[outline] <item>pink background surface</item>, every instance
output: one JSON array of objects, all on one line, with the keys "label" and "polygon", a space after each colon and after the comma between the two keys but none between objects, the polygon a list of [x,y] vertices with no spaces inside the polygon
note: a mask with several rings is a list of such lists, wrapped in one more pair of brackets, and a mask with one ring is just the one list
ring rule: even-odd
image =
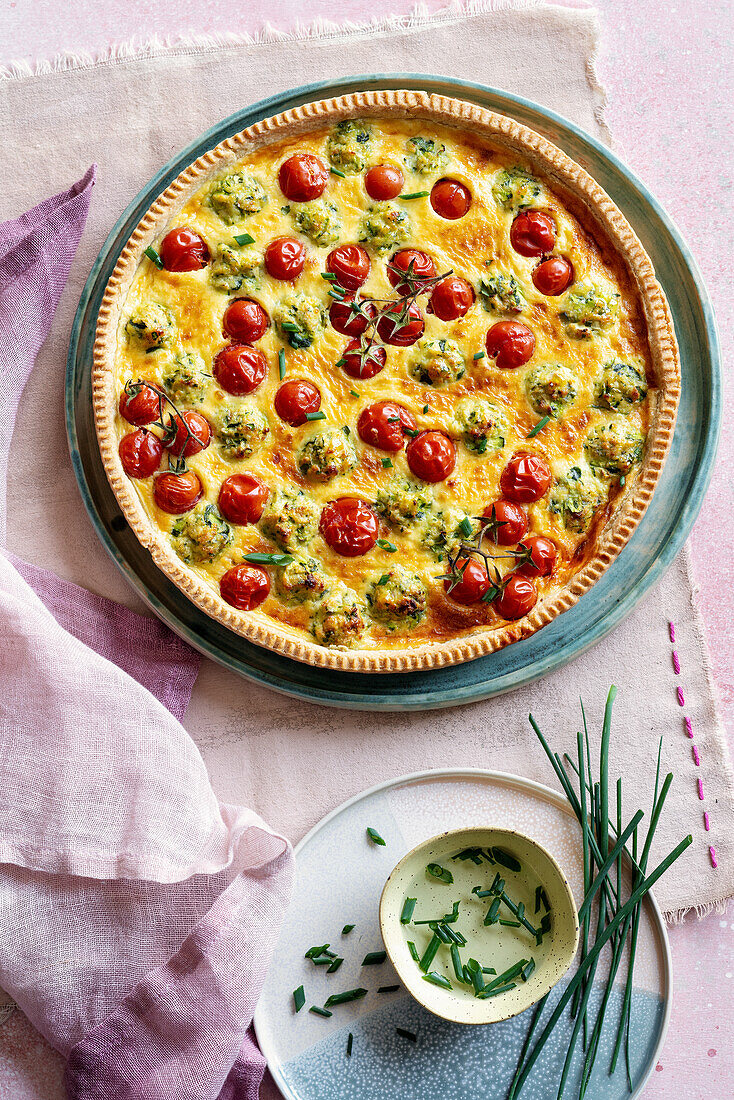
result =
[{"label": "pink background surface", "polygon": [[[603,22],[598,74],[608,93],[607,119],[620,153],[677,221],[705,275],[717,314],[725,368],[725,410],[733,397],[734,306],[729,219],[732,182],[732,37],[734,12],[731,0],[698,0],[693,5],[673,0],[595,0]],[[257,32],[267,19],[282,31],[320,16],[337,22],[410,11],[412,0],[280,0],[276,6],[269,0],[155,0],[80,0],[61,9],[57,0],[0,0],[0,63],[20,58],[33,62],[65,50],[94,52],[116,42],[185,33]],[[673,1012],[667,1044],[645,1093],[646,1100],[666,1100],[679,1095],[691,1100],[721,1100],[734,1094],[734,953],[732,949],[734,907],[726,915],[715,915],[671,929],[675,984]],[[713,480],[691,540],[703,614],[726,728],[734,730],[734,566],[726,531],[731,532],[734,433],[726,424]],[[17,1011],[0,1029],[0,1099],[5,1100],[62,1100],[62,1060],[58,1058]],[[424,0],[427,10],[439,10],[447,0]]]}]

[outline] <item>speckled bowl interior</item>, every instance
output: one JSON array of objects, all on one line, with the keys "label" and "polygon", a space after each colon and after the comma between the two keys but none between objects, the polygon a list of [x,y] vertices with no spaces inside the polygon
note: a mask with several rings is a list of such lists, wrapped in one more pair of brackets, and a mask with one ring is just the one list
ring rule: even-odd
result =
[{"label": "speckled bowl interior", "polygon": [[[392,871],[383,888],[379,912],[380,928],[386,950],[394,967],[409,993],[427,1010],[448,1021],[474,1025],[495,1023],[516,1016],[541,999],[566,973],[575,956],[579,937],[579,921],[573,895],[562,870],[547,851],[526,835],[510,830],[479,826],[449,831],[425,841],[406,854]],[[446,886],[437,881],[433,882],[425,875],[425,867],[432,862],[446,865],[454,854],[465,848],[499,846],[520,861],[545,888],[552,916],[551,932],[547,934],[549,947],[526,982],[519,982],[515,988],[499,996],[487,999],[459,997],[425,981],[409,951],[400,918],[406,896],[411,892],[417,877],[426,877],[425,887],[421,889],[421,900],[435,903],[438,908],[446,902]]]}]

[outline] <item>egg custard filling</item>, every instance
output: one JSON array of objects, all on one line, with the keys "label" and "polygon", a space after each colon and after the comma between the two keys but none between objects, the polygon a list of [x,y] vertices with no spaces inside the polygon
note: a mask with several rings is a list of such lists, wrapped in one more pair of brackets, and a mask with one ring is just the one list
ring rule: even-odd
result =
[{"label": "egg custard filling", "polygon": [[550,184],[500,145],[439,124],[388,116],[377,120],[348,119],[263,147],[201,186],[143,256],[131,283],[119,322],[115,363],[119,457],[152,525],[167,539],[182,565],[232,609],[262,615],[322,647],[407,648],[437,643],[518,620],[569,582],[589,558],[599,533],[635,480],[645,448],[655,390],[645,319],[637,290],[619,256],[596,240]]}]

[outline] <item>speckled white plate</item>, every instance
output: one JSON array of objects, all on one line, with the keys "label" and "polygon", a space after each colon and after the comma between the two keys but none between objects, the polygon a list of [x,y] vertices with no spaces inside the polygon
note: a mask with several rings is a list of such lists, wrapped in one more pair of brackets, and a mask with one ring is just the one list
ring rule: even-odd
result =
[{"label": "speckled white plate", "polygon": [[[297,870],[293,897],[255,1016],[256,1035],[278,1087],[287,1100],[393,1100],[398,1096],[416,1100],[476,1100],[477,1095],[505,1097],[534,1010],[494,1025],[470,1027],[441,1020],[416,1003],[402,987],[394,993],[378,995],[377,988],[400,983],[390,964],[360,967],[365,954],[382,948],[377,909],[382,888],[395,863],[415,845],[445,830],[486,825],[520,830],[544,846],[564,870],[578,904],[583,895],[580,829],[564,798],[542,785],[517,776],[478,770],[445,770],[402,777],[362,793],[327,815],[296,847]],[[592,1100],[629,1100],[640,1095],[664,1041],[670,1010],[672,983],[669,944],[660,911],[651,897],[644,904],[636,960],[631,1035],[632,1094],[628,1090],[623,1056],[613,1076],[608,1074],[627,969],[624,958],[607,1011],[588,1097]],[[519,1100],[555,1100],[572,1024],[568,1015],[562,1019],[533,1069]],[[303,957],[310,946],[327,942],[346,960],[336,973],[328,975]],[[331,1019],[308,1013],[311,1005],[323,1005],[328,995],[358,986],[371,990],[362,1000],[334,1008]],[[565,1095],[575,1097],[584,1055],[579,1043]],[[298,1015],[293,1010],[292,991],[303,983],[307,1004]],[[366,827],[374,827],[388,843],[383,848],[367,840]],[[593,1019],[604,989],[600,983],[589,1001]],[[397,1026],[418,1035],[415,1044],[396,1033]],[[348,1033],[354,1034],[352,1056],[345,1056]],[[341,935],[344,924],[355,924],[353,933]],[[548,1001],[561,993],[562,982]]]}]

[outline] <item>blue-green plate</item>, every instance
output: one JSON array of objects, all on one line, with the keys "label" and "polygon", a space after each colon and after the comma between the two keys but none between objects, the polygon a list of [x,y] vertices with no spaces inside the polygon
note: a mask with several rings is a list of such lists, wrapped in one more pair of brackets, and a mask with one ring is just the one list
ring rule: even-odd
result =
[{"label": "blue-green plate", "polygon": [[[71,456],[84,503],[105,547],[139,594],[162,620],[199,651],[242,675],[282,692],[321,703],[354,708],[393,710],[437,708],[486,698],[529,683],[577,657],[620,623],[673,561],[696,519],[712,470],[721,419],[720,353],[713,312],[700,273],[677,228],[640,181],[603,145],[563,118],[527,100],[478,84],[422,74],[363,75],[303,86],[259,102],[223,120],[169,162],[136,197],[111,232],[91,272],[80,301],[71,336],[67,369],[66,414]],[[151,203],[187,165],[215,145],[258,120],[308,101],[363,89],[414,88],[461,98],[510,116],[544,134],[590,172],[621,209],[645,246],[670,302],[681,354],[683,385],[676,429],[669,457],[648,510],[625,549],[596,584],[577,604],[535,635],[475,661],[445,669],[379,676],[324,670],[296,662],[249,643],[203,614],[158,570],[121,515],[101,465],[94,427],[91,396],[92,351],[98,309],[106,284],[124,244]]]}]

